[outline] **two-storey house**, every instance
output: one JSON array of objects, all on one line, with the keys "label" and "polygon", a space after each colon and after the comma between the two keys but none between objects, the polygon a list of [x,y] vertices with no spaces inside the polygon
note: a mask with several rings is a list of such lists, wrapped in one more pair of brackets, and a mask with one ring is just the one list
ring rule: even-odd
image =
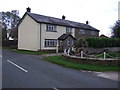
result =
[{"label": "two-storey house", "polygon": [[72,47],[74,43],[74,40],[77,40],[78,38],[95,37],[99,36],[99,30],[98,30],[87,24],[80,23],[67,20],[65,20],[65,16],[62,17],[62,19],[60,19],[52,17],[36,14],[30,12],[30,8],[27,8],[27,12],[24,15],[20,21],[18,25],[18,49],[27,50],[37,51],[40,50],[40,51],[47,50],[56,50],[58,48],[60,51],[68,48],[68,47]]}]

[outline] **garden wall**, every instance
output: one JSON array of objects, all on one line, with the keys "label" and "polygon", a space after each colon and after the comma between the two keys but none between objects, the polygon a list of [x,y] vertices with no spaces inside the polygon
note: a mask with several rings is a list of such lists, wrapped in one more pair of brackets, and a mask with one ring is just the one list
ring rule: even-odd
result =
[{"label": "garden wall", "polygon": [[120,60],[118,59],[109,59],[105,60],[93,58],[82,58],[74,56],[63,55],[63,57],[67,60],[75,61],[76,62],[86,64],[97,64],[109,66],[110,65],[115,66],[120,65]]}]

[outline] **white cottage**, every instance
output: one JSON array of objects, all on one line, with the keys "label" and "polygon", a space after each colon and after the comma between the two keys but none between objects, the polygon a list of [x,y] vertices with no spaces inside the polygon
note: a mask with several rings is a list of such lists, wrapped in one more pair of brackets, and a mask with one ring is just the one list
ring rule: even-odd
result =
[{"label": "white cottage", "polygon": [[[62,19],[60,19],[52,17],[36,14],[30,12],[30,8],[27,8],[27,11],[22,18],[18,25],[18,49],[23,50],[30,50],[35,51],[42,50],[40,51],[49,50],[56,50],[57,42],[59,46],[66,45],[62,43],[65,39],[67,47],[68,46],[70,47],[72,46],[76,36],[79,36],[77,35],[76,34],[76,30],[82,28],[82,30],[91,31],[93,31],[97,33],[93,36],[98,36],[100,31],[94,28],[89,25],[76,22],[72,22],[72,21],[65,20],[65,16],[62,17]],[[60,40],[59,44],[58,41],[58,40]],[[64,36],[66,37],[63,37]]]}]

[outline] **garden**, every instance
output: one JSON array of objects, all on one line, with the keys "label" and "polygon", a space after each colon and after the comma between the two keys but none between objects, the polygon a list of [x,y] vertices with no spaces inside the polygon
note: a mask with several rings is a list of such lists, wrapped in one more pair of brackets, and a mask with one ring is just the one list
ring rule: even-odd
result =
[{"label": "garden", "polygon": [[[77,55],[81,56],[81,53],[83,53],[82,57],[84,55],[85,57],[89,57],[102,58],[120,58],[120,39],[118,38],[107,38],[95,37],[91,37],[93,38],[79,39],[79,40],[75,42],[74,47],[74,49],[70,49],[70,51],[69,51],[71,55]],[[82,51],[84,52],[81,52]]]}]

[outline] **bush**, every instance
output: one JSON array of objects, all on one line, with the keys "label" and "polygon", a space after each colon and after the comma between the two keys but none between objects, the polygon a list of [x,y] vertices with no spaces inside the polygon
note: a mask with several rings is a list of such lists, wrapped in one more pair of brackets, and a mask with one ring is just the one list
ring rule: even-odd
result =
[{"label": "bush", "polygon": [[17,48],[18,41],[16,40],[3,40],[2,42],[2,46],[5,47],[9,47],[15,49]]},{"label": "bush", "polygon": [[89,38],[85,39],[88,43],[89,48],[90,47],[97,48],[110,47],[120,47],[120,39],[118,38],[105,38],[96,37],[92,38]]},{"label": "bush", "polygon": [[82,47],[87,47],[88,45],[87,41],[84,39],[79,39],[75,42],[74,46],[77,48]]}]

